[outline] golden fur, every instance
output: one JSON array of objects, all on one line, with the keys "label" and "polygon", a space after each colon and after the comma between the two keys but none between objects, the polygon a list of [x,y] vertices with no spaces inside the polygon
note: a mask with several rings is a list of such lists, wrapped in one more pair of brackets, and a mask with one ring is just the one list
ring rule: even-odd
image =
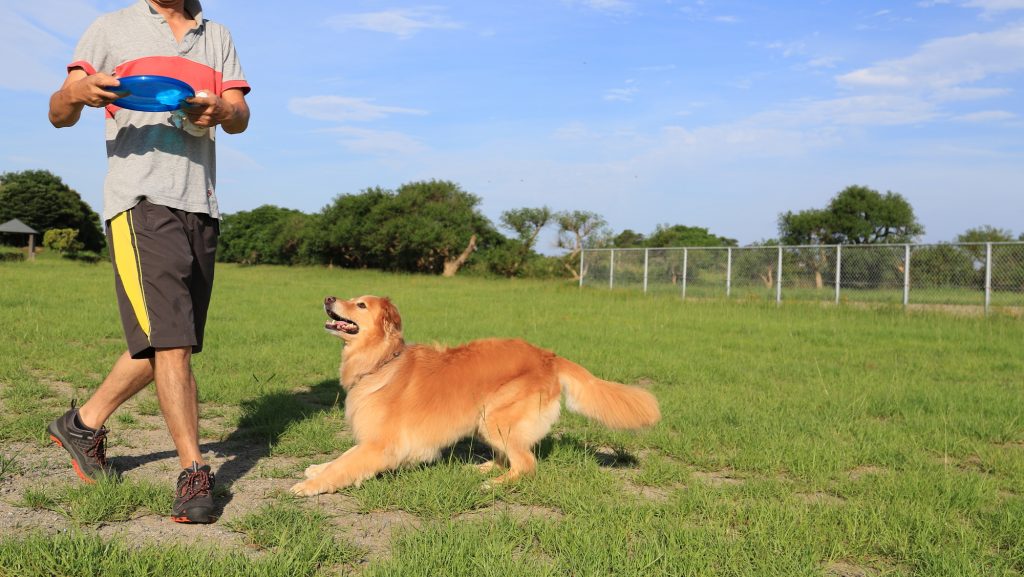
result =
[{"label": "golden fur", "polygon": [[[548,433],[559,415],[561,393],[565,392],[567,408],[616,429],[631,429],[652,425],[661,418],[656,398],[646,390],[596,378],[583,367],[518,339],[485,339],[450,348],[404,344],[400,314],[388,298],[366,296],[349,300],[325,299],[325,309],[331,320],[326,325],[327,330],[344,340],[341,363],[341,386],[346,390],[345,415],[357,444],[335,460],[306,468],[306,479],[290,488],[293,493],[306,496],[331,492],[363,481],[389,469],[436,459],[442,449],[474,433],[489,445],[507,471],[491,482],[500,483],[534,471],[536,461],[531,448]],[[482,472],[490,471],[497,463],[490,461],[479,466]]]}]

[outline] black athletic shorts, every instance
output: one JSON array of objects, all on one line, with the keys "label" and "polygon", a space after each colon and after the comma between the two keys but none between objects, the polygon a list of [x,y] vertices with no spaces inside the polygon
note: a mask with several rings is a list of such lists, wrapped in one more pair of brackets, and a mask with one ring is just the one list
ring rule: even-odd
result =
[{"label": "black athletic shorts", "polygon": [[115,284],[122,322],[129,352],[133,358],[152,358],[156,348],[191,347],[193,353],[201,352],[205,325],[213,285],[215,256],[219,227],[218,220],[205,214],[188,212],[159,205],[143,200],[132,208],[117,215],[106,223],[107,241],[115,271]]}]

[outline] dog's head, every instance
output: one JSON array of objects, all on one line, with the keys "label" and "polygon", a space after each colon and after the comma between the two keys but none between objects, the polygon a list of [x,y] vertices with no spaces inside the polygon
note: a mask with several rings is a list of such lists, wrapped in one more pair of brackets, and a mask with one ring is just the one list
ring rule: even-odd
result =
[{"label": "dog's head", "polygon": [[401,337],[402,329],[400,316],[397,309],[388,298],[366,295],[348,300],[339,300],[333,296],[329,296],[324,299],[324,309],[330,320],[325,323],[325,329],[330,333],[341,338],[347,343],[362,339],[376,340]]}]

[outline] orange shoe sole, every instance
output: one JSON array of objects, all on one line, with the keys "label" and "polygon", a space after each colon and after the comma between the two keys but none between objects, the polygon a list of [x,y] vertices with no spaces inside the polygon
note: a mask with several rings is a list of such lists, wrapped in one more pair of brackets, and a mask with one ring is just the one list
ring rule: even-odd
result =
[{"label": "orange shoe sole", "polygon": [[[71,464],[75,472],[80,479],[85,482],[89,484],[94,484],[95,480],[91,478],[82,471],[78,464],[76,460],[72,459]],[[50,435],[51,440],[58,446],[62,448],[64,447],[61,441],[53,435]]]}]

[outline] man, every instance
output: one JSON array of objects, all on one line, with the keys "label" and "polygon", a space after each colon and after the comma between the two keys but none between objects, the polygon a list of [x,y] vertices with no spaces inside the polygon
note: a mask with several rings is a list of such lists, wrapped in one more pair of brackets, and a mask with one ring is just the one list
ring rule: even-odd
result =
[{"label": "man", "polygon": [[[50,98],[49,119],[56,128],[77,124],[84,107],[105,108],[108,170],[105,182],[103,218],[115,273],[115,286],[128,347],[87,403],[71,409],[48,426],[52,439],[71,454],[73,467],[86,482],[115,473],[106,459],[106,421],[116,408],[155,380],[159,404],[182,465],[171,519],[181,523],[207,523],[215,521],[212,493],[215,478],[199,449],[197,388],[191,365],[191,354],[200,352],[212,286],[219,214],[215,192],[215,127],[233,134],[246,130],[250,114],[244,96],[249,90],[227,28],[204,18],[199,0],[137,0],[133,6],[97,18],[80,40],[63,86]],[[170,112],[146,112],[117,107],[119,76],[160,75],[180,79],[197,91],[184,108],[188,123]]]}]

